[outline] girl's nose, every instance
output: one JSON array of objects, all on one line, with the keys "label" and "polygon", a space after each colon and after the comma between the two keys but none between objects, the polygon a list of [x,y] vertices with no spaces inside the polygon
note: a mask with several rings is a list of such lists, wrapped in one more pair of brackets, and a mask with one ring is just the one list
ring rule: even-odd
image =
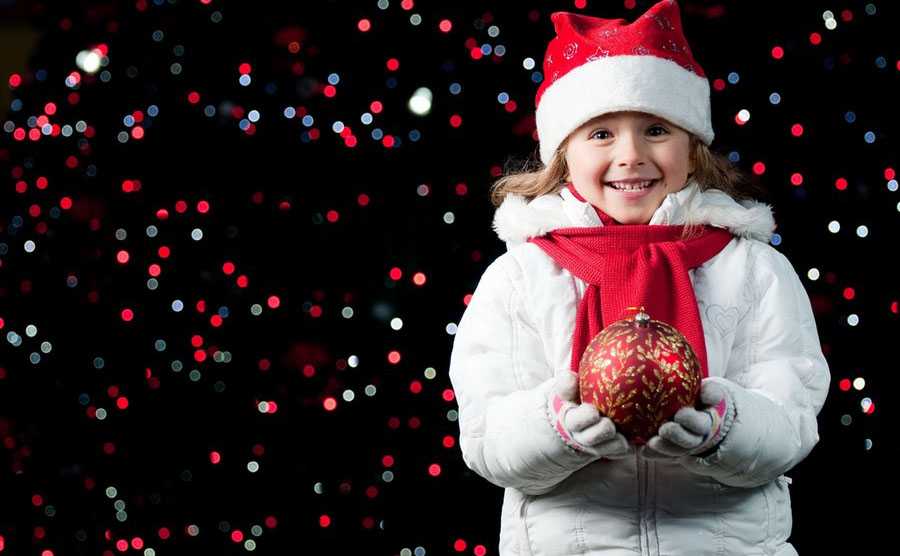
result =
[{"label": "girl's nose", "polygon": [[641,139],[633,134],[623,133],[616,142],[616,162],[618,166],[623,167],[644,165],[646,156]]}]

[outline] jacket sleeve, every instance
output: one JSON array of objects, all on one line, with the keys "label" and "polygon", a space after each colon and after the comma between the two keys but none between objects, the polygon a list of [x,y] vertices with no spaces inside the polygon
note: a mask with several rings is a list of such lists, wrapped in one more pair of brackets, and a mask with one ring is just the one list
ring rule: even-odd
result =
[{"label": "jacket sleeve", "polygon": [[[595,460],[592,456],[577,452],[566,445],[551,426],[547,410],[547,399],[553,383],[553,373],[545,360],[536,361],[522,356],[524,342],[541,342],[535,331],[519,319],[520,296],[510,278],[508,266],[519,266],[505,254],[492,263],[483,274],[458,325],[451,354],[449,374],[459,408],[460,446],[465,463],[470,469],[497,486],[515,488],[528,495],[545,494],[574,472]],[[523,388],[518,377],[525,367],[537,366],[539,377],[546,370],[547,379],[531,388]]]},{"label": "jacket sleeve", "polygon": [[710,377],[725,386],[735,410],[734,420],[728,433],[713,453],[705,457],[686,456],[679,461],[690,471],[710,476],[726,485],[750,488],[771,482],[803,460],[819,440],[817,416],[824,404],[831,378],[827,362],[823,355],[809,298],[793,266],[784,255],[766,244],[759,243],[753,247],[763,251],[755,260],[751,279],[760,293],[751,313],[749,365],[730,366],[726,377]]}]

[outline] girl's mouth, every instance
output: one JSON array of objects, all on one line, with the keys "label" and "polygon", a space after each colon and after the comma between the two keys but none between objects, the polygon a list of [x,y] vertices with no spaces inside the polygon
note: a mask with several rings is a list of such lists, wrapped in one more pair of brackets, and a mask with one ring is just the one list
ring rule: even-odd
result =
[{"label": "girl's mouth", "polygon": [[654,186],[660,180],[649,180],[644,182],[625,183],[605,182],[605,185],[610,187],[618,191],[642,191]]},{"label": "girl's mouth", "polygon": [[661,180],[658,179],[647,182],[626,184],[608,182],[604,185],[617,192],[615,193],[628,201],[640,199],[649,193]]}]

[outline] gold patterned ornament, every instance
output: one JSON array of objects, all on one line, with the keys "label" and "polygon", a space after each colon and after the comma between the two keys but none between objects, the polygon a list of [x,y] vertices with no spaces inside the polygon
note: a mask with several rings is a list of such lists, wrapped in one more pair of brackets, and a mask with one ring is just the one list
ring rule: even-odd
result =
[{"label": "gold patterned ornament", "polygon": [[662,321],[654,320],[640,307],[633,316],[612,323],[597,334],[588,345],[582,356],[579,367],[579,389],[582,402],[591,403],[604,415],[609,417],[623,435],[636,445],[643,444],[658,431],[660,425],[671,418],[683,406],[695,406],[698,400],[702,375],[700,363],[685,337],[674,327]]}]

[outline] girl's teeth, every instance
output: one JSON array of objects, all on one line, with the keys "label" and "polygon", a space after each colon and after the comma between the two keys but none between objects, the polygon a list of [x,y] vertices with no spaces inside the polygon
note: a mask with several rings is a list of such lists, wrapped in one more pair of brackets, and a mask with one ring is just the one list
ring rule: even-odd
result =
[{"label": "girl's teeth", "polygon": [[649,181],[641,182],[639,183],[627,184],[612,182],[610,184],[614,189],[629,191],[643,189],[649,187],[656,180],[651,180]]}]

